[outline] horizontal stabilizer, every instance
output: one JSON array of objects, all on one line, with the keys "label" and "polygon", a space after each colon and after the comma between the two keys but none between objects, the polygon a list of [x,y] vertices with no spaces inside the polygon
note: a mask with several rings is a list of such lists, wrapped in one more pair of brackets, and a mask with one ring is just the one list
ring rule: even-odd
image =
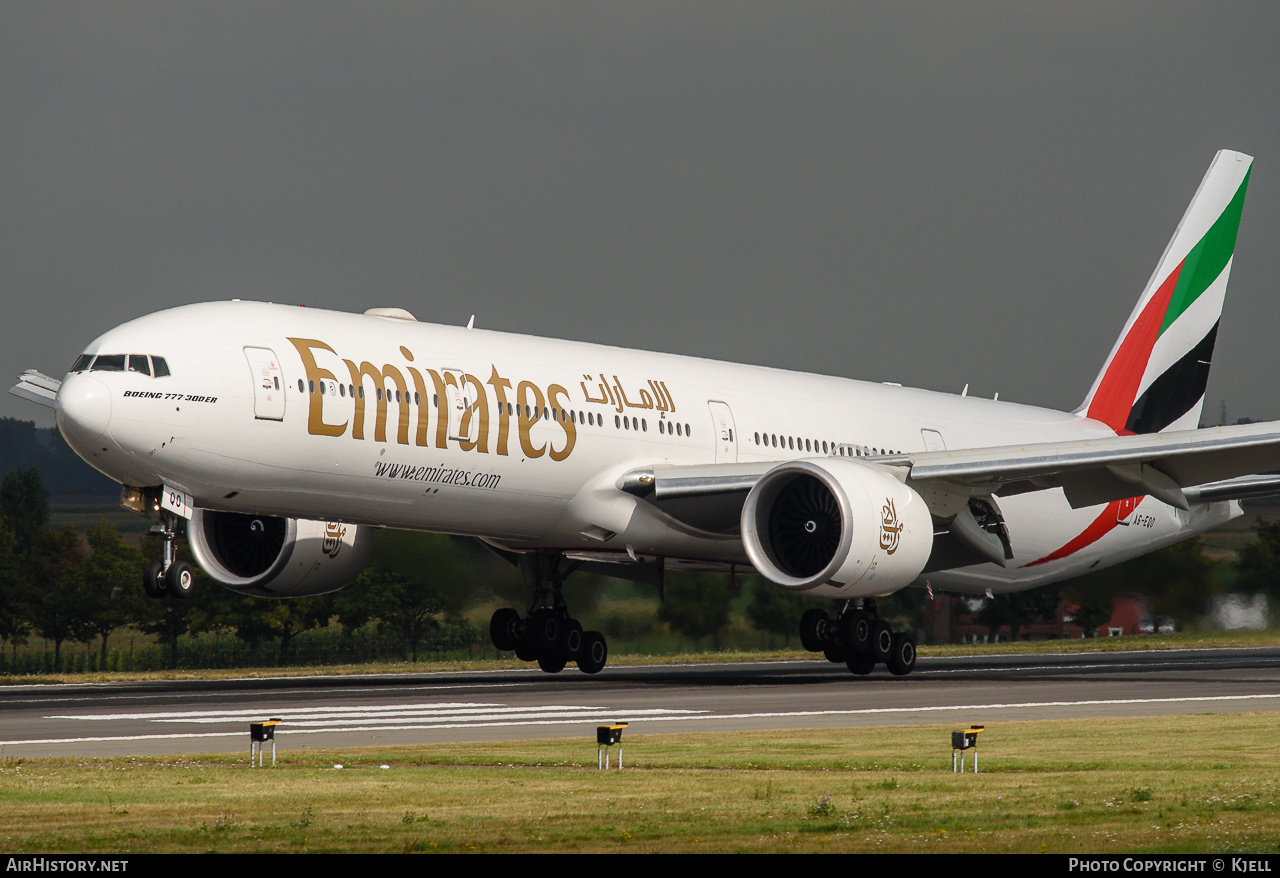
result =
[{"label": "horizontal stabilizer", "polygon": [[43,374],[31,368],[20,375],[18,384],[14,385],[9,392],[14,395],[37,403],[52,408],[56,407],[57,395],[61,385],[61,381]]},{"label": "horizontal stabilizer", "polygon": [[1243,477],[1200,485],[1185,489],[1183,493],[1190,503],[1205,503],[1229,500],[1245,500],[1280,495],[1280,473],[1270,473]]}]

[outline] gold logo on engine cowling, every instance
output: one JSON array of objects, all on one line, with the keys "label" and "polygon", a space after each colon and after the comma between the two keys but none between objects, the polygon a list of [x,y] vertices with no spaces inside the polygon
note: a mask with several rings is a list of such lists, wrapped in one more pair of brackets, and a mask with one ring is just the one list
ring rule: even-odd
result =
[{"label": "gold logo on engine cowling", "polygon": [[879,542],[880,547],[890,555],[894,554],[898,546],[902,525],[896,514],[896,509],[892,499],[886,497],[886,502],[882,509],[882,515],[881,532]]},{"label": "gold logo on engine cowling", "polygon": [[326,530],[322,542],[322,552],[331,559],[336,558],[342,547],[342,541],[346,531],[346,527],[336,522],[329,522],[326,526]]}]

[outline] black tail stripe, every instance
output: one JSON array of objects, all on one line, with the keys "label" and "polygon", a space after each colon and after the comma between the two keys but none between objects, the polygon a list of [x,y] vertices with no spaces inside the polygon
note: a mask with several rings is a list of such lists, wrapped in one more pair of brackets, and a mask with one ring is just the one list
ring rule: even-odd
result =
[{"label": "black tail stripe", "polygon": [[1160,431],[1189,411],[1205,394],[1218,327],[1217,322],[1197,345],[1159,376],[1134,403],[1125,428],[1134,433],[1152,433]]}]

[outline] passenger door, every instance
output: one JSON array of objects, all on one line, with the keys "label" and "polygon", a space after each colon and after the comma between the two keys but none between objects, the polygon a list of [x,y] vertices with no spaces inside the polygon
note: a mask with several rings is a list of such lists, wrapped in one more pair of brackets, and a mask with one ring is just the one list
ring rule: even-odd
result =
[{"label": "passenger door", "polygon": [[713,432],[715,436],[715,463],[735,463],[737,459],[737,450],[736,435],[733,417],[730,408],[725,402],[712,401],[708,403],[713,422]]},{"label": "passenger door", "polygon": [[256,347],[245,347],[244,352],[250,368],[254,384],[255,418],[269,420],[283,420],[285,408],[285,399],[282,372],[279,361],[272,349]]}]

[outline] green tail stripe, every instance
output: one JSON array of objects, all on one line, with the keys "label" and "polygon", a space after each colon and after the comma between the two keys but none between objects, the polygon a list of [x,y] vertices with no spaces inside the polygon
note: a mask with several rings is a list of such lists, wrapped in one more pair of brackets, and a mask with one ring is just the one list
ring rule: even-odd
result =
[{"label": "green tail stripe", "polygon": [[1218,219],[1185,258],[1183,267],[1160,329],[1160,335],[1219,277],[1233,254],[1241,217],[1246,188],[1251,172],[1251,167],[1232,199]]}]

